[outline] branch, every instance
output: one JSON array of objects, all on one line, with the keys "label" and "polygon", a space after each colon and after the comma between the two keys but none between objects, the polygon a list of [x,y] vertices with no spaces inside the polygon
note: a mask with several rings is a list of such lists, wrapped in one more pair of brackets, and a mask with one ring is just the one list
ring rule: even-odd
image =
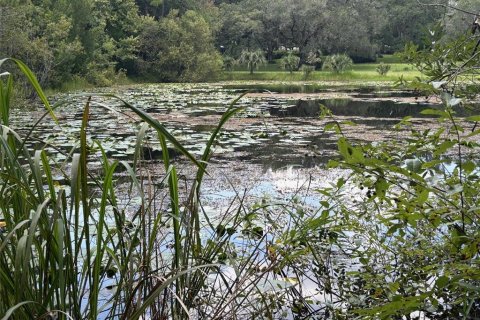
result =
[{"label": "branch", "polygon": [[472,15],[477,15],[477,13],[476,13],[462,9],[456,7],[448,4],[434,3],[424,3],[419,0],[416,0],[418,4],[422,5],[423,6],[437,6],[446,8],[453,9],[457,11]]}]

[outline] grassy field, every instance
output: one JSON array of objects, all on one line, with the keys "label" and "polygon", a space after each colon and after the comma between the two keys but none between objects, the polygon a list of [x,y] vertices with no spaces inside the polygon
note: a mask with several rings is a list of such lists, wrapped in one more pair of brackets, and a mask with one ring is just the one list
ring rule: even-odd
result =
[{"label": "grassy field", "polygon": [[[354,64],[352,68],[342,73],[336,73],[328,71],[317,70],[310,75],[306,80],[311,81],[351,81],[355,82],[364,81],[395,81],[402,77],[407,80],[411,80],[422,75],[422,74],[411,65],[401,62],[399,58],[393,55],[386,55],[378,60],[376,63],[362,63]],[[238,66],[234,71],[228,72],[224,72],[221,79],[232,81],[250,80],[257,81],[305,81],[304,76],[302,72],[298,71],[291,73],[281,69],[278,63],[274,62],[261,67],[252,74],[244,67]],[[391,66],[390,71],[384,76],[380,75],[376,70],[377,66],[382,62]]]}]

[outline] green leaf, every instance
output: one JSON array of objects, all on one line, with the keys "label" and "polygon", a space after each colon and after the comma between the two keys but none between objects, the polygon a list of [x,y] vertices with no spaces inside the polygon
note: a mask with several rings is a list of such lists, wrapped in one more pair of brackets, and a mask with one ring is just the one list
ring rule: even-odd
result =
[{"label": "green leaf", "polygon": [[375,190],[378,198],[385,198],[386,193],[389,187],[389,184],[385,179],[381,178],[375,183]]},{"label": "green leaf", "polygon": [[329,168],[338,168],[340,164],[338,161],[333,160],[329,160],[327,166]]},{"label": "green leaf", "polygon": [[454,141],[445,141],[438,146],[437,145],[435,152],[434,151],[434,156],[438,156],[444,153],[451,148],[456,145],[456,142]]},{"label": "green leaf", "polygon": [[448,113],[444,111],[435,109],[426,109],[421,111],[421,114],[426,115],[433,115],[440,116],[442,118],[448,118]]},{"label": "green leaf", "polygon": [[332,131],[336,133],[340,133],[339,125],[335,122],[332,122],[325,124],[324,131]]},{"label": "green leaf", "polygon": [[428,199],[430,191],[427,189],[423,189],[420,193],[417,198],[418,203],[421,204],[425,203]]},{"label": "green leaf", "polygon": [[40,304],[34,301],[25,301],[20,303],[19,303],[12,307],[8,309],[8,310],[2,318],[1,320],[6,320],[11,319],[11,317],[16,310],[25,305],[30,304],[36,304],[40,305]]},{"label": "green leaf", "polygon": [[400,287],[400,283],[398,282],[394,282],[390,284],[389,283],[389,288],[392,293],[395,293]]},{"label": "green leaf", "polygon": [[476,122],[480,121],[480,115],[474,115],[476,116],[471,116],[466,118],[467,121],[471,121]]},{"label": "green leaf", "polygon": [[342,125],[357,126],[357,124],[355,122],[347,120],[345,120],[341,122]]},{"label": "green leaf", "polygon": [[340,177],[337,181],[337,185],[336,183],[337,188],[341,188],[344,184],[345,186],[345,179],[341,177],[341,179]]},{"label": "green leaf", "polygon": [[445,162],[442,160],[434,160],[432,161],[426,162],[422,164],[421,168],[424,169],[429,169],[437,166]]},{"label": "green leaf", "polygon": [[353,152],[351,146],[344,137],[340,137],[338,141],[338,146],[339,152],[346,160],[350,159]]},{"label": "green leaf", "polygon": [[417,173],[421,172],[422,164],[422,163],[419,159],[415,158],[416,159],[407,159],[405,162],[405,163],[407,170]]},{"label": "green leaf", "polygon": [[21,61],[17,59],[10,58],[0,59],[0,67],[7,61],[11,61],[15,63],[28,80],[36,92],[38,96],[44,105],[44,106],[49,112],[52,118],[56,122],[58,122],[56,117],[53,112],[53,110],[46,96],[37,79],[35,75],[28,66]]},{"label": "green leaf", "polygon": [[476,167],[475,163],[471,161],[468,161],[464,163],[462,167],[465,172],[470,173],[474,171]]},{"label": "green leaf", "polygon": [[480,287],[478,286],[473,285],[462,281],[458,283],[459,286],[468,290],[473,291],[479,293],[480,293]]}]

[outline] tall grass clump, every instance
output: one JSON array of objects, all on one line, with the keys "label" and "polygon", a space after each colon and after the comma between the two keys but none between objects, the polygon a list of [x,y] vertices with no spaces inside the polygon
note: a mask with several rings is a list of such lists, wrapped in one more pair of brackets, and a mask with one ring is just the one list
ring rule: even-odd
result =
[{"label": "tall grass clump", "polygon": [[[13,81],[10,77],[1,83],[0,92],[2,124],[0,134],[0,217],[4,220],[0,230],[0,315],[5,319],[30,319],[45,318],[68,319],[136,319],[145,318],[168,319],[185,319],[192,315],[221,318],[227,313],[234,314],[242,304],[235,299],[246,290],[239,279],[246,276],[247,265],[252,264],[253,258],[238,262],[239,274],[233,288],[223,274],[220,262],[224,261],[235,230],[239,229],[243,220],[239,218],[244,209],[232,210],[233,214],[222,219],[220,225],[211,225],[207,216],[203,217],[200,200],[201,186],[216,138],[226,121],[242,109],[231,105],[212,134],[201,159],[196,159],[156,120],[130,103],[119,99],[121,106],[135,113],[144,123],[137,136],[136,154],[133,163],[113,161],[108,158],[100,142],[89,139],[89,121],[91,109],[97,106],[88,98],[83,109],[82,124],[78,133],[79,149],[68,156],[65,165],[70,169],[62,172],[67,182],[65,186],[59,186],[54,177],[60,170],[44,150],[30,150],[24,145],[29,136],[23,137],[9,126],[8,119]],[[171,145],[181,152],[198,171],[186,194],[180,186],[177,170],[167,152],[163,152],[164,176],[155,183],[149,180],[141,161],[142,146],[148,126],[154,130],[164,151]],[[56,121],[54,110],[62,104],[50,105],[32,72],[21,61],[11,60],[17,65],[35,89],[46,110],[44,117],[50,115]],[[213,275],[228,289],[225,296],[215,298],[207,280]],[[120,168],[127,174],[129,187],[126,193],[114,173]],[[211,239],[200,238],[205,218],[211,231]],[[90,162],[95,153],[101,160],[101,170],[92,170]],[[126,205],[122,199],[126,196],[130,199]],[[137,201],[137,205],[130,205],[134,197]]]},{"label": "tall grass clump", "polygon": [[384,64],[383,62],[380,62],[376,68],[377,73],[381,75],[382,76],[386,76],[389,71],[390,71],[391,67],[392,66],[388,64]]}]

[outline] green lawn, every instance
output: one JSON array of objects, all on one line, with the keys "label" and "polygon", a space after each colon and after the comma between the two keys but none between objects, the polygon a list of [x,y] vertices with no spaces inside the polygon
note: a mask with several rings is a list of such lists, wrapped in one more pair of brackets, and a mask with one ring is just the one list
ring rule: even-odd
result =
[{"label": "green lawn", "polygon": [[[309,76],[308,81],[395,81],[402,77],[407,80],[411,80],[422,75],[422,74],[409,64],[404,63],[395,55],[384,55],[375,63],[362,63],[354,64],[351,69],[339,74],[327,71],[317,70]],[[281,69],[278,63],[273,62],[260,67],[252,74],[243,66],[237,66],[232,72],[224,72],[221,79],[234,81],[239,80],[276,81],[301,81],[305,80],[302,72],[298,71],[291,74],[287,71]],[[386,76],[382,76],[376,71],[376,67],[382,62],[388,64],[392,67]]]},{"label": "green lawn", "polygon": [[[311,74],[307,80],[310,81],[360,81],[364,80],[369,81],[395,81],[402,77],[407,80],[411,80],[421,75],[421,73],[406,65],[401,64],[393,65],[391,71],[385,76],[379,75],[375,70],[376,65],[372,64],[367,65],[358,65],[354,66],[353,70],[342,73],[335,73],[327,71],[316,71]],[[224,72],[222,76],[221,80],[250,80],[273,81],[301,81],[305,80],[302,72],[294,72],[291,74],[286,71],[257,71],[251,74],[247,71],[234,71],[232,72]]]}]

